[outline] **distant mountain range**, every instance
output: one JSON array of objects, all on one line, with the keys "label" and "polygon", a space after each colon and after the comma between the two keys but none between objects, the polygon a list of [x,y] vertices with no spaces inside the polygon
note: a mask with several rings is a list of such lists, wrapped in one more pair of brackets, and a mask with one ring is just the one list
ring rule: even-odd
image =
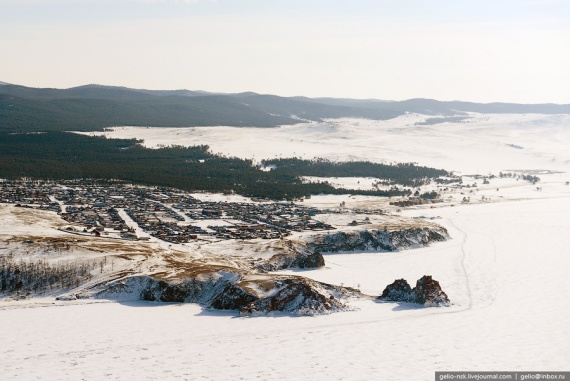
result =
[{"label": "distant mountain range", "polygon": [[380,120],[393,118],[408,112],[435,115],[431,123],[438,123],[450,117],[458,118],[468,112],[491,113],[521,113],[570,114],[570,105],[493,103],[485,104],[455,101],[445,102],[428,99],[414,99],[403,101],[364,100],[332,98],[282,97],[271,95],[264,95],[250,92],[234,94],[224,94],[185,90],[148,90],[96,85],[89,85],[66,89],[32,88],[0,82],[0,131],[13,132],[67,130],[90,131],[118,125],[169,127],[202,126],[242,126],[265,127],[299,123],[300,120],[317,121],[327,118],[356,117]]}]

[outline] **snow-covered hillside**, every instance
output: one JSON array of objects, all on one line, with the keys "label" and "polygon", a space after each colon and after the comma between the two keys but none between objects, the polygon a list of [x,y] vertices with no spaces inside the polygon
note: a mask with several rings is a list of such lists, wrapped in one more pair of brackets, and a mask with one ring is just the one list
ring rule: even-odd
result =
[{"label": "snow-covered hillside", "polygon": [[524,169],[539,169],[564,170],[570,163],[570,152],[566,144],[570,139],[570,115],[506,114],[474,114],[460,122],[422,125],[430,116],[414,114],[408,114],[397,118],[381,121],[358,119],[335,119],[320,123],[313,123],[262,129],[256,128],[216,127],[166,128],[115,127],[110,131],[104,133],[107,137],[144,139],[144,144],[149,147],[205,144],[210,146],[213,152],[259,160],[278,157],[328,158],[334,160],[368,160],[376,162],[416,162],[420,164],[459,172],[464,174],[475,173],[485,174],[507,170]]}]

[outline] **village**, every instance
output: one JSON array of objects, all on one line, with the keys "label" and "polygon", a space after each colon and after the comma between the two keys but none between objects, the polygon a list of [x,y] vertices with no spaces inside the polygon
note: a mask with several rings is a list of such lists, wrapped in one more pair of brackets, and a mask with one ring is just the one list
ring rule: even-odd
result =
[{"label": "village", "polygon": [[62,230],[72,234],[132,240],[148,240],[153,238],[172,243],[188,243],[196,240],[243,239],[278,239],[289,235],[294,232],[334,230],[332,226],[312,218],[323,211],[315,208],[299,206],[289,202],[249,202],[203,201],[183,191],[170,188],[141,186],[119,181],[109,181],[88,179],[55,181],[22,180],[0,180],[0,202],[13,204],[19,207],[35,208],[57,212],[69,225]]}]

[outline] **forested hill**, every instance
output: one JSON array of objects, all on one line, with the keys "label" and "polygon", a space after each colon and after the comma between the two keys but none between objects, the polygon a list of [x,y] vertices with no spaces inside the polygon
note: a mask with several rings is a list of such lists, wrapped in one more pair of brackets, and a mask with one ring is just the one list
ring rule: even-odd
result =
[{"label": "forested hill", "polygon": [[126,88],[91,85],[68,89],[38,89],[12,85],[0,85],[0,131],[24,132],[29,131],[91,131],[119,125],[169,127],[200,126],[238,126],[271,127],[297,123],[301,120],[316,120],[350,116],[377,119],[385,119],[400,115],[395,110],[377,110],[355,107],[327,105],[274,96],[250,93],[234,94],[216,94],[184,90],[164,91],[139,90]]},{"label": "forested hill", "polygon": [[169,127],[202,126],[241,126],[270,127],[297,123],[301,120],[319,121],[325,118],[355,117],[373,119],[388,119],[410,112],[442,116],[457,116],[470,112],[493,113],[570,113],[570,105],[541,104],[537,105],[528,105],[501,103],[484,104],[464,102],[443,102],[427,99],[415,99],[404,101],[391,101],[324,98],[284,97],[252,93],[220,94],[186,90],[147,90],[95,85],[90,85],[66,89],[54,89],[32,88],[0,82],[0,131],[11,132],[50,131],[91,131],[119,125]]},{"label": "forested hill", "polygon": [[3,84],[0,88],[0,131],[64,131],[68,130],[87,131],[99,130],[105,127],[120,125],[141,126],[208,126],[221,125],[244,126],[257,126],[261,127],[297,123],[297,121],[287,116],[272,115],[246,105],[238,99],[219,95],[196,95],[200,93],[180,91],[166,92],[147,92],[121,88],[90,86],[65,90],[47,89],[32,89]]}]

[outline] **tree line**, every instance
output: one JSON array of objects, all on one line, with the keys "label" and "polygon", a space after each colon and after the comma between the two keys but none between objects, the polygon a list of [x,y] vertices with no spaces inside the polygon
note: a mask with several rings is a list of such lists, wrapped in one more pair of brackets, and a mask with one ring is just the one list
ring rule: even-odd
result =
[{"label": "tree line", "polygon": [[293,176],[347,177],[374,177],[385,180],[384,182],[390,185],[395,184],[412,187],[416,187],[427,184],[432,180],[441,176],[451,176],[451,174],[445,170],[419,166],[413,163],[384,164],[367,161],[335,162],[325,159],[319,158],[311,160],[307,160],[296,158],[286,158],[284,159],[278,159],[266,160],[262,163],[266,166],[275,166],[274,172],[282,175]]},{"label": "tree line", "polygon": [[18,260],[11,256],[0,256],[0,293],[10,294],[15,293],[25,294],[29,292],[37,293],[41,293],[68,289],[77,287],[91,278],[91,273],[98,265],[94,262],[69,262],[52,264],[44,260]]},{"label": "tree line", "polygon": [[[52,131],[39,133],[0,133],[0,178],[15,179],[25,177],[58,180],[84,178],[107,179],[118,179],[141,184],[172,187],[188,191],[205,191],[225,193],[235,193],[253,197],[265,197],[276,200],[292,200],[315,194],[355,194],[381,196],[410,195],[410,190],[396,186],[417,186],[439,176],[449,175],[446,171],[409,164],[386,165],[367,162],[351,162],[337,163],[321,159],[310,161],[293,158],[265,161],[265,165],[275,165],[276,169],[264,172],[250,160],[213,154],[205,145],[191,147],[173,146],[156,149],[144,148],[137,139],[108,139],[104,137],[93,137],[71,133]],[[349,176],[377,177],[393,185],[389,190],[366,190],[338,189],[325,182],[308,182],[301,180],[303,176],[340,177]]]}]

